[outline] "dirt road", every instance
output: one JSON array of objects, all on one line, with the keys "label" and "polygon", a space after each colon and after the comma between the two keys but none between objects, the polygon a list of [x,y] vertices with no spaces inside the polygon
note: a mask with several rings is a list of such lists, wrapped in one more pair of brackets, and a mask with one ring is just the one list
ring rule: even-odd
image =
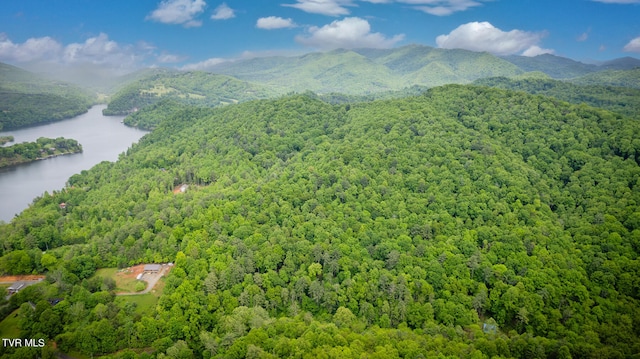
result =
[{"label": "dirt road", "polygon": [[117,293],[116,295],[120,296],[131,295],[140,295],[149,293],[155,286],[162,276],[170,270],[170,266],[163,264],[161,270],[157,273],[150,273],[144,274],[141,280],[147,282],[147,287],[143,291],[130,293]]}]

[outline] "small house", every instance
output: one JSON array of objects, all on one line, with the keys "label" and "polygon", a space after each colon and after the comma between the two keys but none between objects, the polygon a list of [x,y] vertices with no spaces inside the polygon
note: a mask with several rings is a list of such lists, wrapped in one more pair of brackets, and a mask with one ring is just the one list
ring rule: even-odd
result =
[{"label": "small house", "polygon": [[144,266],[143,273],[159,273],[162,267],[162,265],[160,264],[148,264]]},{"label": "small house", "polygon": [[22,281],[18,282],[14,282],[11,286],[7,288],[7,290],[10,295],[14,294],[18,292],[25,287],[26,287],[27,283],[25,282],[20,282]]},{"label": "small house", "polygon": [[489,334],[496,334],[497,332],[497,326],[494,324],[487,323],[483,323],[483,327],[482,328],[484,333]]}]

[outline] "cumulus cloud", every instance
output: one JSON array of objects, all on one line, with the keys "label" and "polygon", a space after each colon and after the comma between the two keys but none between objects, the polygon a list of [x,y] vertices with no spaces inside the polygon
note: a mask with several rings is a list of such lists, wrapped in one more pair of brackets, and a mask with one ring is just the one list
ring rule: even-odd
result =
[{"label": "cumulus cloud", "polygon": [[388,38],[384,35],[380,33],[372,33],[370,25],[366,20],[356,17],[352,17],[335,21],[322,27],[313,26],[308,29],[309,36],[297,36],[295,40],[306,46],[321,49],[329,49],[344,48],[348,49],[355,48],[389,48],[393,46],[404,38],[403,34],[393,36],[392,38]]},{"label": "cumulus cloud", "polygon": [[106,70],[111,70],[121,73],[131,71],[143,66],[146,60],[162,63],[172,63],[184,60],[177,56],[164,53],[157,55],[156,49],[153,45],[143,42],[135,44],[120,44],[110,39],[108,35],[101,32],[98,36],[89,38],[82,42],[64,45],[50,37],[31,38],[22,43],[15,43],[5,34],[0,34],[0,62],[6,62],[37,71],[45,71],[50,68],[59,70],[75,68],[88,68]]},{"label": "cumulus cloud", "polygon": [[181,67],[181,70],[190,71],[202,71],[207,70],[219,64],[230,61],[229,59],[221,58],[211,58],[197,63],[189,64],[185,65]]},{"label": "cumulus cloud", "polygon": [[216,20],[225,20],[230,19],[235,17],[235,11],[231,8],[225,3],[223,3],[217,7],[214,11],[211,17],[211,19]]},{"label": "cumulus cloud", "polygon": [[331,16],[336,16],[347,15],[351,12],[345,7],[350,6],[355,6],[352,0],[297,0],[297,3],[293,4],[282,4],[282,6],[292,7],[306,12]]},{"label": "cumulus cloud", "polygon": [[533,57],[540,55],[547,54],[553,54],[555,50],[549,49],[545,49],[540,47],[536,45],[534,45],[525,50],[522,54],[522,56]]},{"label": "cumulus cloud", "polygon": [[590,31],[591,33],[591,28],[588,28],[587,31],[586,31],[580,35],[576,38],[576,41],[581,42],[583,42],[589,39]]},{"label": "cumulus cloud", "polygon": [[146,47],[140,48],[131,45],[123,46],[109,39],[107,34],[101,33],[97,36],[89,38],[83,43],[72,43],[65,46],[50,37],[31,38],[20,44],[13,43],[5,34],[0,34],[0,61],[16,63],[30,63],[42,61],[70,64],[85,62],[96,64],[124,64],[129,63],[150,50]]},{"label": "cumulus cloud", "polygon": [[447,16],[460,11],[464,11],[472,7],[480,6],[482,3],[472,0],[401,0],[399,2],[417,5],[414,8],[429,14],[439,16]]},{"label": "cumulus cloud", "polygon": [[160,3],[157,8],[148,15],[147,19],[167,24],[180,24],[186,27],[194,27],[201,26],[202,22],[195,19],[196,16],[203,12],[206,5],[205,0],[165,0]]},{"label": "cumulus cloud", "polygon": [[488,22],[471,22],[466,24],[461,25],[446,35],[441,35],[436,38],[436,42],[439,47],[448,49],[459,48],[474,51],[486,51],[498,55],[508,55],[520,53],[527,56],[533,56],[545,53],[553,53],[552,49],[542,49],[537,45],[545,35],[544,33],[537,33],[518,30],[512,30],[507,32],[497,28]]},{"label": "cumulus cloud", "polygon": [[291,18],[284,19],[284,18],[273,16],[259,18],[256,23],[257,28],[269,30],[273,29],[290,28],[296,27],[296,25]]},{"label": "cumulus cloud", "polygon": [[184,61],[187,58],[179,55],[164,53],[157,56],[157,62],[164,64],[177,63]]},{"label": "cumulus cloud", "polygon": [[62,49],[62,45],[52,38],[51,37],[31,38],[20,44],[13,43],[4,33],[0,33],[0,60],[4,62],[16,62],[18,63],[35,61],[49,58],[58,55]]},{"label": "cumulus cloud", "polygon": [[367,2],[377,4],[398,3],[410,5],[411,8],[422,11],[429,14],[439,16],[446,16],[460,11],[464,11],[470,8],[482,5],[481,1],[487,1],[485,0],[407,0],[361,0]]},{"label": "cumulus cloud", "polygon": [[628,52],[636,52],[640,53],[640,37],[637,37],[633,39],[628,43],[624,46],[623,51]]}]

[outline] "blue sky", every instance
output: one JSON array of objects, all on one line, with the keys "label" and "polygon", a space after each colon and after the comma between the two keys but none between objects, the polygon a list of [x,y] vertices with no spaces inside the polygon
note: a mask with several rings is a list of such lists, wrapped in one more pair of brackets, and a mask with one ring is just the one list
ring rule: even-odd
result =
[{"label": "blue sky", "polygon": [[48,65],[52,67],[103,67],[123,72],[146,66],[164,66],[188,69],[205,69],[219,62],[258,56],[297,54],[339,48],[369,47],[390,48],[414,43],[443,48],[462,48],[478,51],[488,51],[498,55],[533,55],[550,53],[583,61],[605,60],[626,56],[640,57],[640,0],[300,0],[260,1],[168,0],[117,0],[105,1],[83,0],[25,0],[0,2],[0,61],[31,69]]}]

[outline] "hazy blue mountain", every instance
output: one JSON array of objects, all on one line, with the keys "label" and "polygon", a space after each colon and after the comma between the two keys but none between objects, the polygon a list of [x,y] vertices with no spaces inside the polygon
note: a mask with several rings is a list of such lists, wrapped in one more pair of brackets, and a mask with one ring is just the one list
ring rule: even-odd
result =
[{"label": "hazy blue mountain", "polygon": [[515,65],[526,72],[541,71],[554,78],[570,78],[584,75],[593,72],[601,70],[597,65],[587,64],[567,58],[562,57],[550,54],[543,54],[534,57],[518,56],[515,55],[502,57],[507,61]]},{"label": "hazy blue mountain", "polygon": [[341,49],[323,53],[312,53],[294,57],[267,57],[224,63],[213,67],[210,71],[231,75],[243,80],[266,84],[279,89],[299,91],[309,90],[323,93],[332,92],[342,92],[352,94],[365,94],[399,89],[415,85],[431,87],[449,83],[468,83],[478,78],[490,76],[513,76],[523,72],[514,65],[491,54],[460,50],[448,50],[419,45],[411,45],[392,49],[365,49],[347,50]]},{"label": "hazy blue mountain", "polygon": [[638,68],[640,67],[640,59],[635,58],[631,57],[624,57],[620,58],[604,62],[604,63],[600,64],[600,67],[605,69],[612,70],[628,70]]}]

